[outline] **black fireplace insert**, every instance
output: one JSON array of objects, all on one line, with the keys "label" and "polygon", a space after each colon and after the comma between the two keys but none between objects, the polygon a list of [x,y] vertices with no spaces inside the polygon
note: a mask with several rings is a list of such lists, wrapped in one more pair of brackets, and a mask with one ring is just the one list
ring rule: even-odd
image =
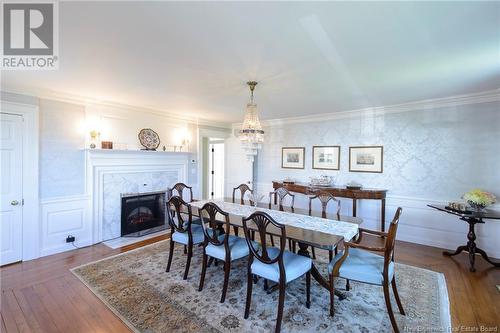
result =
[{"label": "black fireplace insert", "polygon": [[133,237],[137,237],[161,230],[167,229],[167,225],[165,217],[165,208],[166,192],[148,192],[150,193],[126,194],[122,194],[121,203],[121,236]]}]

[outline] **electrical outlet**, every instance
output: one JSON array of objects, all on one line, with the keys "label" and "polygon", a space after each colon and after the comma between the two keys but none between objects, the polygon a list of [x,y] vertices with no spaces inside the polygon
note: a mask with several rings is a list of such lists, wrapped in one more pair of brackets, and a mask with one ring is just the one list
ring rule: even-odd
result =
[{"label": "electrical outlet", "polygon": [[66,243],[70,243],[75,242],[75,237],[71,235],[68,235],[66,239]]}]

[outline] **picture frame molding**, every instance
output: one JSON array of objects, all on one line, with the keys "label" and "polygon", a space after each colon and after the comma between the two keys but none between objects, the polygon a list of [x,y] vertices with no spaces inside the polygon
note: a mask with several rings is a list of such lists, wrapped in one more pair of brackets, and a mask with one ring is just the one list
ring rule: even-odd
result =
[{"label": "picture frame molding", "polygon": [[[281,163],[281,167],[284,169],[305,169],[305,147],[282,147]],[[288,149],[301,149],[303,158],[302,165],[301,167],[290,167],[284,166],[284,158],[285,150]]]},{"label": "picture frame molding", "polygon": [[[326,170],[339,171],[340,169],[340,164],[341,146],[339,145],[314,145],[316,146],[312,146],[312,162],[311,160],[312,169],[319,170]],[[315,152],[315,148],[338,148],[338,157],[337,155],[338,161],[338,168],[324,168],[316,167],[314,166],[315,160],[314,156]]]},{"label": "picture frame molding", "polygon": [[[384,161],[384,146],[382,145],[370,145],[368,146],[349,146],[349,172],[353,172],[372,173],[383,173]],[[354,149],[359,148],[380,148],[381,152],[380,171],[376,171],[358,170],[352,170],[351,152],[354,147]]]}]

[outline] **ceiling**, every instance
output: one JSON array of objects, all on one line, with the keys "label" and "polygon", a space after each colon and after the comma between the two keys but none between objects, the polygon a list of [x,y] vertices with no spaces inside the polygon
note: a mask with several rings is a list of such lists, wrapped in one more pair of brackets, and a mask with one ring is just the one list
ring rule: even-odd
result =
[{"label": "ceiling", "polygon": [[221,122],[237,122],[242,120],[248,92],[245,82],[251,79],[259,82],[254,95],[263,119],[281,118],[342,111],[367,107],[388,105],[495,89],[500,87],[500,2],[202,2],[60,2],[60,62],[58,71],[3,71],[1,84],[3,90],[36,94],[55,92],[143,107]]}]

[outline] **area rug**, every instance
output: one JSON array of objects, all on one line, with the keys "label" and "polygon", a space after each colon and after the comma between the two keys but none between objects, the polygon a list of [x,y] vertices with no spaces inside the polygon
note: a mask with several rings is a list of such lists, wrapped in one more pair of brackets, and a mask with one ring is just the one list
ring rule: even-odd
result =
[{"label": "area rug", "polygon": [[[207,269],[204,290],[197,292],[201,268],[202,247],[195,248],[188,281],[182,280],[186,259],[181,246],[176,247],[170,272],[165,273],[168,251],[168,240],[154,244],[72,269],[73,273],[118,316],[135,332],[267,332],[274,331],[278,299],[278,291],[268,295],[263,289],[263,280],[254,285],[249,319],[243,319],[246,295],[246,258],[233,262],[226,302],[220,303],[223,275],[222,265],[213,265]],[[335,299],[336,311],[334,318],[329,316],[329,293],[313,280],[311,288],[311,309],[305,308],[305,278],[300,278],[287,285],[282,332],[391,332],[391,325],[387,312],[381,287],[352,282],[350,291],[345,291],[345,281],[338,279],[336,287],[344,291],[347,298],[341,301]],[[451,327],[447,290],[443,274],[402,264],[396,264],[396,274],[399,291],[407,316],[395,315],[401,331],[445,331]],[[315,263],[326,277],[327,253],[320,253]],[[393,299],[393,307],[397,313],[397,307]]]}]

